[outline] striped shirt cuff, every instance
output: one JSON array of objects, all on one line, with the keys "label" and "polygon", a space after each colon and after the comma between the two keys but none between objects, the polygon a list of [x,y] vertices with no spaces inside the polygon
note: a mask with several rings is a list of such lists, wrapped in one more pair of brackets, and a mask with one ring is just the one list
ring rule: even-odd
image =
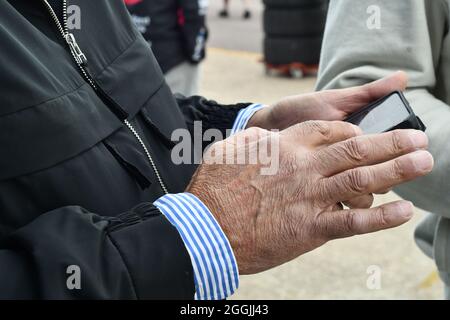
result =
[{"label": "striped shirt cuff", "polygon": [[190,256],[193,267],[196,292],[195,297],[196,300],[220,300],[225,299],[233,294],[239,286],[239,276],[237,263],[230,244],[226,236],[210,211],[197,197],[189,193],[181,193],[179,194],[168,194],[158,199],[154,204],[164,215],[179,232]]},{"label": "striped shirt cuff", "polygon": [[243,109],[239,112],[237,117],[234,123],[232,128],[231,135],[235,134],[243,130],[245,130],[249,121],[254,114],[261,109],[265,107],[264,105],[260,104],[253,104]]}]

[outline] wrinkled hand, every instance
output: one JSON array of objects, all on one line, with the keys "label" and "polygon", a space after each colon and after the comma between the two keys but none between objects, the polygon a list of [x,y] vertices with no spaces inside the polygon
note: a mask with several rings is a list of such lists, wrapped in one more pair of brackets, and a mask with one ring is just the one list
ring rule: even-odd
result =
[{"label": "wrinkled hand", "polygon": [[299,123],[310,120],[342,121],[361,108],[380,98],[394,91],[404,91],[407,85],[407,75],[403,72],[397,72],[390,76],[380,80],[361,86],[352,88],[337,90],[331,90],[289,97],[283,99],[279,102],[273,105],[258,111],[249,121],[248,127],[258,127],[269,130],[274,129],[282,130]]},{"label": "wrinkled hand", "polygon": [[[305,121],[312,120],[342,121],[363,107],[394,91],[403,91],[407,86],[407,77],[406,73],[399,71],[383,79],[357,87],[338,90],[330,90],[288,97],[273,105],[265,108],[257,112],[249,121],[248,127],[258,127],[269,130],[274,129],[282,130]],[[372,206],[374,199],[373,194],[368,194],[343,202],[349,207],[364,207],[368,208]],[[391,190],[382,190],[378,193],[386,193]]]},{"label": "wrinkled hand", "polygon": [[[401,225],[410,219],[413,213],[413,206],[410,202],[402,201],[386,204],[376,208],[342,210],[336,203],[386,189],[429,173],[433,166],[432,156],[425,150],[429,141],[424,133],[412,130],[396,131],[379,135],[363,136],[357,127],[343,122],[307,122],[277,133],[257,128],[249,129],[212,146],[205,155],[205,163],[200,166],[187,190],[202,200],[215,216],[229,239],[237,260],[241,274],[254,274],[282,264],[320,246],[333,239],[368,233]],[[245,165],[212,164],[211,160],[223,151],[223,157],[229,157],[230,146],[235,147],[231,158],[265,144],[274,134],[279,136],[279,171],[273,175],[260,175],[261,163]],[[243,137],[248,140],[244,143],[238,143]]]}]

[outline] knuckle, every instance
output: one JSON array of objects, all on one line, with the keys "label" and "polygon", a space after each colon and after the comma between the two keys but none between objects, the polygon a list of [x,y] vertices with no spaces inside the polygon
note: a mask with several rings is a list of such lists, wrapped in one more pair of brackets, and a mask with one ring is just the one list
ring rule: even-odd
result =
[{"label": "knuckle", "polygon": [[331,128],[329,124],[325,122],[314,122],[314,128],[315,132],[319,134],[322,140],[325,142],[331,141],[332,136],[332,132]]},{"label": "knuckle", "polygon": [[380,207],[376,209],[375,214],[377,226],[381,227],[383,229],[388,227],[389,225],[387,218],[386,219],[387,213],[384,207]]},{"label": "knuckle", "polygon": [[329,147],[325,149],[318,152],[312,153],[311,167],[323,176],[329,176],[326,171],[327,169],[332,168],[336,165],[336,161],[340,161],[339,153],[333,147]]},{"label": "knuckle", "polygon": [[346,154],[349,159],[350,160],[355,163],[359,163],[364,161],[368,159],[369,155],[369,149],[367,144],[362,141],[362,139],[354,138],[353,139],[347,140],[344,144],[344,149]]},{"label": "knuckle", "polygon": [[332,135],[332,131],[330,126],[327,122],[319,121],[309,121],[305,123],[304,124],[304,129],[306,134],[318,134],[322,140],[326,142],[331,140]]},{"label": "knuckle", "polygon": [[325,166],[328,160],[325,154],[325,156],[324,157],[323,153],[314,152],[310,152],[305,158],[306,159],[302,162],[305,164],[305,168],[309,170],[312,172],[320,174],[321,169]]},{"label": "knuckle", "polygon": [[393,132],[392,130],[391,136],[393,152],[395,154],[402,151],[406,150],[408,147],[403,135],[402,131],[398,130],[394,130]]},{"label": "knuckle", "polygon": [[331,127],[336,126],[336,130],[339,130],[344,141],[345,137],[348,139],[359,136],[363,133],[361,128],[355,125],[348,122],[337,121],[333,121],[332,123],[331,121]]},{"label": "knuckle", "polygon": [[252,143],[260,140],[267,136],[270,132],[264,129],[256,127],[252,127],[250,128],[245,130],[242,135],[237,134],[231,137],[236,143],[245,144]]},{"label": "knuckle", "polygon": [[368,188],[370,183],[370,179],[368,171],[364,168],[359,168],[361,169],[356,169],[349,171],[347,181],[348,179],[348,188],[353,192],[357,194],[365,193],[366,192]]},{"label": "knuckle", "polygon": [[348,132],[350,137],[355,137],[360,136],[364,134],[363,130],[358,126],[350,123],[344,122],[343,122],[347,127]]},{"label": "knuckle", "polygon": [[309,191],[306,198],[310,200],[314,203],[319,207],[322,207],[329,204],[330,193],[333,193],[333,189],[335,189],[335,188],[334,184],[330,185],[323,183],[323,181],[319,180],[318,182],[311,185],[307,190]]},{"label": "knuckle", "polygon": [[393,165],[392,172],[393,178],[395,178],[398,180],[402,180],[406,179],[408,175],[402,162],[400,159],[396,159],[393,161]]},{"label": "knuckle", "polygon": [[332,226],[336,227],[336,224],[332,223],[331,224],[328,218],[327,218],[322,214],[316,217],[312,222],[310,229],[311,234],[313,234],[315,239],[322,238],[326,241],[330,241],[333,237],[333,233]]},{"label": "knuckle", "polygon": [[344,234],[350,234],[354,232],[356,228],[356,211],[352,210],[349,210],[345,216],[344,220],[343,218],[343,223],[342,230]]}]

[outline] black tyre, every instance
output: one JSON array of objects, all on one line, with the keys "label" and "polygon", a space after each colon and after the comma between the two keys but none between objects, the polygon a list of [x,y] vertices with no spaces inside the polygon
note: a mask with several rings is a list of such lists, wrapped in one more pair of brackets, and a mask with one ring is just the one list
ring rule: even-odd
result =
[{"label": "black tyre", "polygon": [[323,5],[328,3],[328,0],[263,0],[263,3],[269,8],[287,8],[306,7],[315,7]]},{"label": "black tyre", "polygon": [[321,5],[323,6],[313,8],[291,9],[266,9],[264,13],[264,32],[270,36],[305,36],[322,35],[324,31],[325,27],[327,11],[327,5]]},{"label": "black tyre", "polygon": [[264,41],[264,47],[265,61],[270,64],[279,65],[295,63],[302,63],[308,65],[318,64],[320,59],[321,46],[322,42],[322,36],[315,36],[311,37],[291,38],[267,37]]}]

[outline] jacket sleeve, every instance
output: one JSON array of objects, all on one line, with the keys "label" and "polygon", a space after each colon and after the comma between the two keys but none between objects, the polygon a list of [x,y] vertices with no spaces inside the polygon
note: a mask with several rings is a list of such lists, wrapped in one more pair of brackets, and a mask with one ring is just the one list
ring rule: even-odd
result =
[{"label": "jacket sleeve", "polygon": [[[386,76],[397,70],[405,70],[410,78],[406,95],[412,107],[425,123],[430,141],[430,150],[435,159],[435,168],[430,175],[394,189],[398,194],[410,200],[423,209],[449,217],[450,198],[447,193],[450,188],[450,158],[447,153],[450,148],[450,107],[435,95],[444,89],[440,86],[447,80],[438,71],[443,48],[450,40],[448,33],[448,8],[446,2],[439,0],[435,1],[421,0],[401,1],[379,0],[357,0],[343,1],[335,0],[330,2],[330,7],[324,39],[318,83],[318,89],[343,88],[363,84]],[[379,28],[375,25],[369,28],[378,18]],[[399,25],[399,21],[406,22]]]},{"label": "jacket sleeve", "polygon": [[[192,135],[195,135],[194,128],[195,122],[201,122],[202,132],[204,132],[209,129],[219,129],[223,137],[226,137],[230,134],[236,119],[240,111],[253,104],[250,103],[241,103],[233,105],[223,105],[212,100],[208,100],[199,96],[185,97],[176,93],[175,97],[180,108],[185,118],[188,128]],[[208,142],[204,142],[204,149],[208,144]]]},{"label": "jacket sleeve", "polygon": [[208,36],[208,31],[206,25],[206,5],[204,5],[205,1],[201,0],[178,0],[180,27],[182,32],[184,48],[190,62],[196,64],[202,61],[206,54],[206,43]]},{"label": "jacket sleeve", "polygon": [[80,207],[65,207],[46,213],[27,225],[0,240],[0,299],[7,299],[193,299],[195,293],[192,267],[188,253],[178,232],[153,204],[145,203],[114,218],[107,218],[87,211]]}]

